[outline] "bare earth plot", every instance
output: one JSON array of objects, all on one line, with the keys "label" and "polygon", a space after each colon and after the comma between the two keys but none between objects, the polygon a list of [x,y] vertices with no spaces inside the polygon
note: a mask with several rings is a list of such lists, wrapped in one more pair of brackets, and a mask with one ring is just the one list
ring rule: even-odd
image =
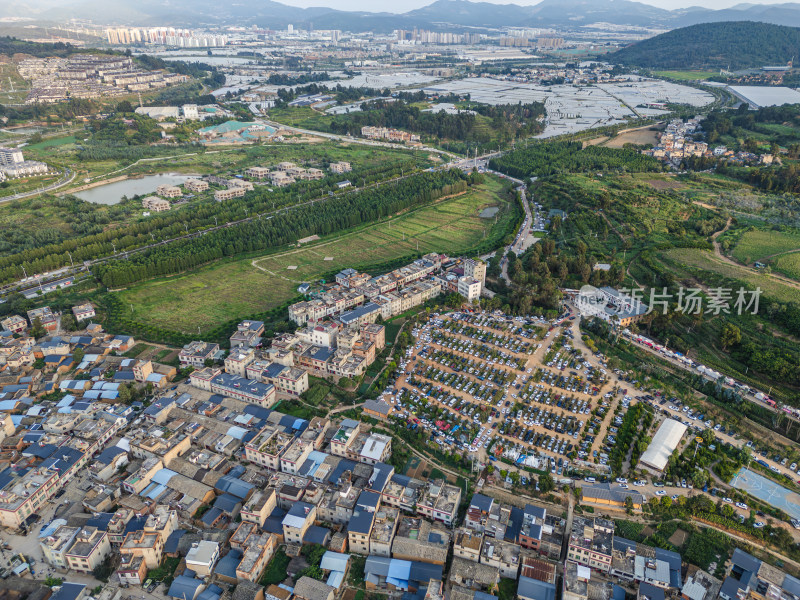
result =
[{"label": "bare earth plot", "polygon": [[475,245],[491,228],[495,219],[482,219],[477,215],[484,207],[506,203],[497,194],[501,184],[491,179],[485,184],[464,194],[357,230],[339,237],[306,244],[299,248],[254,259],[250,258],[214,264],[183,275],[148,281],[119,293],[122,303],[132,306],[132,315],[137,321],[188,333],[203,331],[222,321],[251,316],[278,306],[298,295],[296,290],[299,283],[316,280],[347,267],[365,268],[408,255],[413,251],[458,253]]}]

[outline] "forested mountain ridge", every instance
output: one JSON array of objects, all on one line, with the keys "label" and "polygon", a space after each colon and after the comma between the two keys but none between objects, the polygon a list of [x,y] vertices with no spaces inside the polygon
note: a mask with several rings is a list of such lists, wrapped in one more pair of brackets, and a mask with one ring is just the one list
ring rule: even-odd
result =
[{"label": "forested mountain ridge", "polygon": [[770,64],[785,64],[796,55],[800,46],[800,28],[745,21],[731,22],[705,23],[673,30],[639,42],[606,56],[609,62],[638,67],[672,69],[741,69],[758,67]]}]

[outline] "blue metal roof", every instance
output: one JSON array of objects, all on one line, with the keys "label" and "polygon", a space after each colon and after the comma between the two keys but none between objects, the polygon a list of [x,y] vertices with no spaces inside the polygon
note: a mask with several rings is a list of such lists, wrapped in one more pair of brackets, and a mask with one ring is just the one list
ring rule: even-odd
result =
[{"label": "blue metal roof", "polygon": [[226,493],[217,497],[213,505],[215,507],[230,515],[236,510],[238,504],[239,508],[241,504],[241,499],[228,493]]},{"label": "blue metal roof", "polygon": [[324,570],[335,571],[345,571],[350,558],[350,554],[340,553],[328,550],[323,556],[320,563],[320,568]]},{"label": "blue metal roof", "polygon": [[174,579],[167,593],[168,596],[181,600],[186,600],[193,599],[198,588],[203,585],[202,581],[193,577],[188,577],[184,575],[180,575]]},{"label": "blue metal roof", "polygon": [[226,576],[232,578],[236,579],[236,569],[239,565],[244,554],[238,549],[232,547],[231,550],[223,557],[219,560],[214,570],[215,574]]},{"label": "blue metal roof", "polygon": [[369,534],[372,528],[375,515],[375,513],[367,510],[362,510],[356,509],[353,515],[350,519],[347,527],[348,531],[365,534]]},{"label": "blue metal roof", "polygon": [[554,585],[524,576],[520,576],[519,580],[517,592],[518,597],[524,600],[555,600],[556,594],[556,589]]},{"label": "blue metal roof", "polygon": [[221,509],[214,507],[211,508],[202,515],[201,522],[208,527],[212,526],[214,522],[221,517],[223,513]]},{"label": "blue metal roof", "polygon": [[246,498],[250,491],[254,488],[253,484],[245,482],[238,478],[225,475],[218,480],[215,486],[215,489],[220,492],[230,494],[242,499]]},{"label": "blue metal roof", "polygon": [[180,539],[187,531],[183,529],[175,529],[170,535],[167,539],[164,545],[164,552],[169,554],[176,553],[178,548],[178,544]]},{"label": "blue metal roof", "polygon": [[50,596],[50,600],[76,600],[81,594],[86,587],[86,585],[84,584],[68,582],[64,582],[57,591]]},{"label": "blue metal roof", "polygon": [[326,545],[330,538],[331,531],[321,526],[310,525],[303,537],[303,544],[311,544]]},{"label": "blue metal roof", "polygon": [[478,509],[484,512],[488,512],[491,508],[493,503],[493,499],[487,496],[477,493],[473,495],[473,496],[470,502],[470,506]]}]

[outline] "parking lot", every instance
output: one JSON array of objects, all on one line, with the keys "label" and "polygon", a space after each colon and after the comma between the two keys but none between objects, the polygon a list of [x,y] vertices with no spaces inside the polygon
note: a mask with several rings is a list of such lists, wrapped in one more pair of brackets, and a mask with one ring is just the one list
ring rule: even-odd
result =
[{"label": "parking lot", "polygon": [[[447,315],[433,315],[427,323],[412,332],[416,340],[400,364],[401,373],[394,386],[385,392],[384,398],[399,410],[398,417],[405,420],[410,429],[423,428],[445,450],[467,453],[482,462],[503,457],[524,465],[551,470],[556,475],[566,473],[573,459],[590,459],[598,436],[602,438],[612,420],[606,418],[613,402],[605,370],[594,356],[590,360],[574,348],[572,329],[553,328],[549,322],[533,317],[523,319],[479,313],[455,313]],[[596,453],[597,460],[606,462],[607,458]]]}]

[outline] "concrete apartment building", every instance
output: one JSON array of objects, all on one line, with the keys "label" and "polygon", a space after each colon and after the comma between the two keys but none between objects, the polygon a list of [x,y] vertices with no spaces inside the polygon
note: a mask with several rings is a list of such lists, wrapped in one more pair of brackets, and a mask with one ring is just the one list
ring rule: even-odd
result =
[{"label": "concrete apartment building", "polygon": [[225,371],[229,374],[241,377],[246,377],[246,371],[247,367],[255,358],[255,354],[252,348],[239,348],[232,351],[226,358],[224,363]]},{"label": "concrete apartment building", "polygon": [[70,527],[64,524],[49,535],[39,540],[45,562],[58,569],[67,569],[66,553],[67,549],[71,547],[80,530],[80,527]]},{"label": "concrete apartment building", "polygon": [[209,343],[201,341],[192,341],[181,349],[178,357],[182,367],[191,366],[195,368],[202,368],[206,360],[213,360],[220,351],[219,345],[215,343]]},{"label": "concrete apartment building", "polygon": [[329,164],[329,170],[334,173],[339,173],[339,174],[352,171],[351,163],[344,161],[340,161],[338,162],[334,162]]},{"label": "concrete apartment building", "polygon": [[20,333],[24,332],[28,325],[26,319],[18,315],[13,315],[1,320],[0,321],[0,326],[3,330],[12,332],[13,333]]},{"label": "concrete apartment building", "polygon": [[81,573],[90,573],[103,562],[105,558],[111,551],[111,546],[107,533],[95,527],[84,527],[77,533],[71,546],[65,553],[65,557],[68,569],[74,570]]},{"label": "concrete apartment building", "polygon": [[313,525],[316,518],[317,510],[317,506],[304,502],[296,502],[289,510],[282,520],[282,525],[285,544],[302,544],[305,535],[309,527]]},{"label": "concrete apartment building", "polygon": [[475,562],[480,562],[481,550],[483,540],[483,535],[472,530],[464,528],[456,530],[454,537],[453,550],[454,556]]},{"label": "concrete apartment building", "polygon": [[254,523],[262,527],[277,505],[277,498],[275,490],[271,489],[257,490],[247,499],[240,512],[243,523]]},{"label": "concrete apartment building", "polygon": [[244,553],[240,562],[236,569],[236,576],[239,581],[244,581],[257,582],[273,555],[277,546],[277,540],[276,536],[270,533],[261,533],[263,534],[252,533],[245,542],[244,548]]},{"label": "concrete apartment building", "polygon": [[152,212],[165,212],[171,210],[171,205],[169,201],[156,196],[148,196],[142,200],[142,207]]},{"label": "concrete apartment building", "polygon": [[217,202],[228,200],[235,198],[242,197],[246,194],[247,190],[243,187],[235,186],[230,188],[222,190],[216,190],[214,193],[214,198]]},{"label": "concrete apartment building", "polygon": [[467,276],[465,276],[458,279],[457,288],[458,294],[464,297],[470,303],[479,299],[480,297],[482,286],[480,280]]},{"label": "concrete apartment building", "polygon": [[487,266],[485,262],[476,258],[465,259],[463,264],[464,272],[464,276],[480,281],[481,286],[485,286],[486,268]]},{"label": "concrete apartment building", "polygon": [[446,528],[440,525],[419,517],[402,516],[399,521],[392,546],[392,557],[403,560],[417,561],[440,565],[444,565],[447,559],[451,540],[451,534]]},{"label": "concrete apartment building", "polygon": [[444,480],[434,480],[429,482],[428,486],[420,496],[417,502],[417,513],[431,520],[441,522],[449,526],[453,524],[456,517],[461,498],[461,490],[459,487],[444,483]]},{"label": "concrete apartment building", "polygon": [[521,548],[516,544],[496,539],[486,538],[482,546],[480,556],[480,563],[495,567],[499,570],[501,576],[517,580],[520,564],[520,556]]},{"label": "concrete apartment building", "polygon": [[177,198],[182,196],[183,194],[182,190],[177,186],[165,184],[157,186],[156,195],[166,198]]},{"label": "concrete apartment building", "polygon": [[249,178],[261,180],[268,178],[270,174],[269,168],[256,166],[248,168],[244,171],[244,175]]},{"label": "concrete apartment building", "polygon": [[581,516],[574,516],[570,534],[567,558],[579,564],[608,573],[612,560],[614,525],[613,521],[601,518],[588,518]]},{"label": "concrete apartment building", "polygon": [[376,511],[369,541],[369,554],[375,556],[390,557],[399,519],[400,513],[398,509],[391,507],[381,507]]},{"label": "concrete apartment building", "polygon": [[185,559],[187,568],[191,569],[200,577],[205,577],[211,574],[216,563],[219,558],[219,543],[212,541],[205,540],[193,543],[191,548],[188,552]]},{"label": "concrete apartment building", "polygon": [[190,191],[196,193],[200,193],[209,190],[209,183],[205,181],[198,179],[188,179],[183,183],[185,190]]}]

